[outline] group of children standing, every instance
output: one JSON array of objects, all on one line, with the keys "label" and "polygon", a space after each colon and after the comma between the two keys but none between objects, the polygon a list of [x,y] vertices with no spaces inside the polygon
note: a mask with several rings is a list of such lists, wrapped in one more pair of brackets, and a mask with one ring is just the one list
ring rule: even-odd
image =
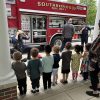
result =
[{"label": "group of children standing", "polygon": [[[61,70],[62,76],[61,83],[66,84],[64,83],[68,83],[68,76],[71,68],[72,72],[72,78],[73,80],[77,80],[78,73],[80,64],[80,59],[83,58],[81,66],[81,70],[83,74],[83,78],[84,80],[88,79],[88,53],[90,45],[91,44],[86,44],[85,49],[85,50],[82,55],[81,51],[82,53],[82,49],[81,46],[77,45],[76,45],[74,49],[76,53],[72,54],[71,47],[71,43],[69,42],[67,42],[65,46],[65,50],[63,51],[61,55],[59,54],[60,48],[58,46],[54,46],[52,49],[50,45],[46,45],[44,49],[46,55],[40,59],[39,56],[39,50],[36,48],[32,48],[31,50],[31,54],[32,58],[28,61],[27,67],[22,61],[21,63],[22,54],[18,51],[13,54],[13,57],[15,61],[12,64],[12,68],[14,69],[18,82],[18,86],[20,93],[20,95],[26,94],[27,90],[27,86],[26,81],[27,80],[25,71],[27,70],[28,75],[30,78],[32,86],[32,88],[31,92],[34,93],[39,92],[39,84],[40,76],[44,77],[43,78],[43,82],[44,90],[50,89],[52,84],[54,87],[57,83],[58,78],[58,74],[59,62],[61,58],[62,60],[62,66]],[[53,76],[53,79],[51,83],[51,80],[51,76]],[[50,54],[53,49],[53,55]]]}]

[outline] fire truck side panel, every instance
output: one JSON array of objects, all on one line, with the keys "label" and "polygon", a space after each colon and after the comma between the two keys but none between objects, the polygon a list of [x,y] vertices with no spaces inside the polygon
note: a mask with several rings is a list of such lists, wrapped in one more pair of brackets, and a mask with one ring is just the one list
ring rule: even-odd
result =
[{"label": "fire truck side panel", "polygon": [[[8,26],[10,29],[13,28],[17,29],[21,29],[26,32],[28,32],[30,36],[30,41],[29,39],[28,43],[30,42],[34,44],[36,43],[40,45],[40,44],[45,43],[51,44],[52,41],[57,40],[55,39],[61,40],[60,36],[61,36],[62,30],[63,24],[64,26],[64,21],[70,17],[75,19],[74,22],[74,24],[76,28],[76,33],[73,38],[74,39],[76,39],[80,37],[78,34],[80,29],[78,28],[83,24],[79,24],[83,21],[85,21],[86,16],[87,12],[87,6],[85,6],[77,4],[73,4],[58,2],[47,0],[25,0],[25,2],[21,2],[20,0],[16,0],[15,4],[11,4],[11,15],[12,16],[8,17]],[[80,23],[79,23],[75,20],[77,19]],[[74,18],[75,16],[76,18],[76,19]],[[80,20],[80,21],[78,20],[79,18]],[[36,27],[35,25],[36,23]]]}]

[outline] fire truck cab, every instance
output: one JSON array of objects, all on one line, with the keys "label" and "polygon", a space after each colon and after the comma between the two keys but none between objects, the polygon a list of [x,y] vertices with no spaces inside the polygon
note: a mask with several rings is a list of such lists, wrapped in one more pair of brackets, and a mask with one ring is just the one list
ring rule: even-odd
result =
[{"label": "fire truck cab", "polygon": [[16,33],[16,30],[21,30],[28,34],[29,38],[30,36],[29,40],[25,40],[24,43],[26,43],[30,45],[39,45],[37,46],[48,44],[55,45],[59,45],[59,47],[62,43],[62,29],[66,21],[70,18],[72,18],[72,22],[75,27],[75,32],[73,37],[73,41],[79,41],[80,39],[80,32],[79,32],[81,29],[83,24],[86,20],[87,8],[87,6],[85,6],[77,4],[72,4],[59,2],[48,0],[12,0],[10,1],[15,1],[12,3],[6,3],[8,11],[10,8],[10,14],[8,14],[8,20],[9,34],[13,34]]}]

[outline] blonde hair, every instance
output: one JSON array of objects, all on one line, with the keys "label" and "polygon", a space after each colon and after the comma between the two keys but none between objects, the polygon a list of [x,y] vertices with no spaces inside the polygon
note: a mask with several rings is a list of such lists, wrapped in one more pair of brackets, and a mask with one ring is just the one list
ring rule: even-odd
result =
[{"label": "blonde hair", "polygon": [[32,48],[31,51],[32,58],[33,57],[37,57],[39,52],[40,51],[36,48]]},{"label": "blonde hair", "polygon": [[25,34],[22,30],[18,30],[16,33],[16,37],[14,38],[18,39],[18,35],[21,34]]},{"label": "blonde hair", "polygon": [[54,47],[53,45],[53,50],[55,53],[59,53],[60,49],[60,47],[56,45]]},{"label": "blonde hair", "polygon": [[15,52],[14,52],[13,56],[14,60],[17,60],[15,61],[20,60],[22,59],[22,53],[18,51],[17,51]]}]

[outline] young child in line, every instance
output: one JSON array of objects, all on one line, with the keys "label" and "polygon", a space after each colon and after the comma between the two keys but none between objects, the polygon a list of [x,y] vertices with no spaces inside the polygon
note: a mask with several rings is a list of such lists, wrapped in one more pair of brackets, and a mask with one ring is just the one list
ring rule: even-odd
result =
[{"label": "young child in line", "polygon": [[47,88],[50,89],[51,87],[51,78],[52,68],[54,63],[54,59],[53,56],[50,55],[51,49],[50,45],[46,45],[44,49],[46,54],[46,56],[42,58],[42,62],[43,72],[43,80],[44,90],[47,90]]},{"label": "young child in line", "polygon": [[91,45],[91,43],[87,43],[85,46],[85,51],[83,53],[82,57],[83,57],[81,65],[81,69],[83,77],[83,80],[87,80],[88,79],[89,65],[89,59],[88,55],[89,57],[89,52]]},{"label": "young child in line", "polygon": [[71,47],[71,43],[69,42],[67,42],[65,46],[66,51],[65,49],[64,53],[63,51],[61,56],[62,60],[62,76],[63,74],[62,78],[61,83],[66,84],[64,83],[68,83],[68,79],[67,81],[70,70],[70,64],[71,60],[72,52],[70,49]]},{"label": "young child in line", "polygon": [[78,73],[80,64],[80,60],[82,56],[80,52],[81,52],[80,47],[80,45],[76,45],[74,49],[75,53],[74,55],[73,53],[71,58],[72,58],[71,66],[72,72],[72,76],[73,80],[77,81]]},{"label": "young child in line", "polygon": [[14,51],[13,58],[13,59],[16,61],[12,62],[12,68],[15,72],[17,78],[19,91],[20,91],[20,95],[26,94],[27,90],[26,76],[26,73],[25,72],[27,68],[25,64],[26,63],[21,62],[22,57],[22,53],[18,51],[16,51],[15,53]]},{"label": "young child in line", "polygon": [[53,73],[53,81],[52,85],[55,86],[57,84],[58,76],[58,71],[60,58],[61,58],[59,54],[60,49],[59,46],[54,46],[53,49],[53,55],[54,61],[52,75]]},{"label": "young child in line", "polygon": [[33,59],[29,60],[27,67],[28,74],[30,77],[31,82],[32,86],[32,88],[31,92],[34,93],[39,92],[39,84],[40,76],[42,72],[42,63],[40,59],[38,57],[39,50],[36,48],[32,48],[31,50],[31,54],[32,58]]}]

